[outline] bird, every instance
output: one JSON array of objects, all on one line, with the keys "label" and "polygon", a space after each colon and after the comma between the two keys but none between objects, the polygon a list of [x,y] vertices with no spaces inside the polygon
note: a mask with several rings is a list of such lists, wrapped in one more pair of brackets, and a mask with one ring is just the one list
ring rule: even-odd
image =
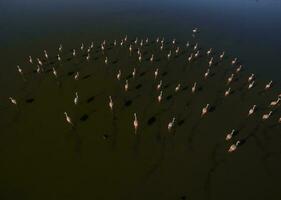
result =
[{"label": "bird", "polygon": [[127,90],[128,92],[129,83],[128,85],[128,81],[127,79],[124,87],[126,93]]},{"label": "bird", "polygon": [[208,68],[204,75],[205,79],[206,78],[209,76],[210,70],[209,68]]},{"label": "bird", "polygon": [[81,50],[82,52],[84,48],[84,44],[82,43],[80,48]]},{"label": "bird", "polygon": [[240,141],[239,139],[236,143],[231,145],[228,150],[229,153],[234,152],[237,148],[240,143]]},{"label": "bird", "polygon": [[256,105],[253,105],[250,109],[248,113],[248,116],[252,115],[255,111],[256,107]]},{"label": "bird", "polygon": [[209,65],[210,68],[213,63],[213,58],[212,56],[208,63]]},{"label": "bird", "polygon": [[276,106],[279,102],[281,99],[279,96],[276,101],[272,101],[270,104],[270,106]]},{"label": "bird", "polygon": [[174,117],[173,117],[172,121],[168,123],[168,130],[170,133],[171,130],[174,126],[176,118]]},{"label": "bird", "polygon": [[157,43],[159,43],[159,37],[157,37],[156,42]]},{"label": "bird", "polygon": [[74,57],[76,56],[76,52],[74,48],[72,51],[73,58]]},{"label": "bird", "polygon": [[248,82],[252,82],[250,81],[254,80],[255,76],[253,73],[248,77]]},{"label": "bird", "polygon": [[176,41],[176,39],[173,39],[172,44],[175,45]]},{"label": "bird", "polygon": [[133,78],[135,78],[136,72],[136,68],[134,68],[132,74]]},{"label": "bird", "polygon": [[149,39],[147,37],[145,41],[147,44],[149,41]]},{"label": "bird", "polygon": [[158,102],[160,103],[162,99],[163,92],[161,90],[160,93],[158,97]]},{"label": "bird", "polygon": [[58,61],[61,61],[61,58],[59,54],[57,56]]},{"label": "bird", "polygon": [[220,60],[222,60],[224,58],[225,52],[224,50],[221,55],[220,53]]},{"label": "bird", "polygon": [[226,89],[224,96],[226,97],[227,95],[228,97],[231,91],[231,87],[229,87],[227,91]]},{"label": "bird", "polygon": [[71,119],[68,115],[67,112],[64,112],[65,118],[67,123],[71,124],[72,126],[73,124]]},{"label": "bird", "polygon": [[10,100],[12,104],[17,105],[17,102],[15,98],[11,97],[9,97],[9,101]]},{"label": "bird", "polygon": [[79,100],[78,94],[79,93],[75,92],[74,104],[77,105]]},{"label": "bird", "polygon": [[271,110],[270,112],[263,115],[262,118],[264,120],[266,120],[271,116],[272,112]]},{"label": "bird", "polygon": [[137,36],[134,42],[136,45],[138,41],[138,40]]},{"label": "bird", "polygon": [[232,131],[226,135],[226,139],[225,137],[226,141],[227,141],[231,139],[235,132],[235,129],[232,129]]},{"label": "bird", "polygon": [[232,81],[234,77],[234,74],[230,74],[232,75],[228,78],[227,83],[228,84],[230,84]]},{"label": "bird", "polygon": [[255,81],[253,81],[248,85],[248,89],[251,89],[254,85]]},{"label": "bird", "polygon": [[207,54],[208,57],[211,53],[212,51],[212,48],[211,48],[207,51],[206,55]]},{"label": "bird", "polygon": [[194,56],[196,59],[199,55],[200,51],[198,50],[194,55]]},{"label": "bird", "polygon": [[233,64],[231,65],[235,65],[237,61],[237,58],[234,58],[231,63]]},{"label": "bird", "polygon": [[136,135],[137,131],[139,125],[137,117],[137,115],[138,114],[134,113],[134,122],[133,123],[135,131],[135,133]]},{"label": "bird", "polygon": [[197,42],[194,46],[194,50],[196,50],[198,48],[198,44]]},{"label": "bird", "polygon": [[209,108],[209,104],[208,103],[205,107],[204,106],[202,110],[201,117],[202,117],[206,114],[207,114]]},{"label": "bird", "polygon": [[169,51],[168,55],[167,53],[167,58],[170,59],[171,55],[171,51]]},{"label": "bird", "polygon": [[142,60],[142,58],[141,53],[138,58],[139,60],[140,63]]},{"label": "bird", "polygon": [[280,124],[281,122],[281,116],[278,121]]},{"label": "bird", "polygon": [[21,66],[17,65],[17,69],[20,74],[23,75],[23,70],[19,67]]},{"label": "bird", "polygon": [[53,69],[53,74],[54,74],[56,78],[57,76],[57,72],[53,66],[52,71]]},{"label": "bird", "polygon": [[86,60],[89,61],[90,57],[90,56],[89,52],[86,57]]},{"label": "bird", "polygon": [[192,52],[188,58],[188,60],[190,63],[193,57],[193,53]]},{"label": "bird", "polygon": [[59,52],[62,52],[63,47],[61,43],[59,47]]},{"label": "bird", "polygon": [[197,33],[198,32],[198,28],[194,28],[192,31],[193,33]]},{"label": "bird", "polygon": [[157,68],[154,73],[154,79],[156,79],[158,75],[159,71],[159,68]]},{"label": "bird", "polygon": [[109,106],[112,111],[113,109],[113,104],[114,106],[112,99],[112,98],[113,97],[109,96]]},{"label": "bird", "polygon": [[79,79],[79,72],[76,72],[75,76],[74,74],[74,79],[77,80]]},{"label": "bird", "polygon": [[37,61],[40,66],[44,65],[43,64],[42,61],[38,58],[37,57]]},{"label": "bird", "polygon": [[240,66],[236,68],[236,73],[239,73],[241,71],[242,67],[242,65],[238,65]]},{"label": "bird", "polygon": [[121,70],[119,69],[118,73],[116,77],[117,77],[117,80],[120,80],[121,76]]},{"label": "bird", "polygon": [[129,47],[129,51],[131,54],[132,50],[132,45],[130,45]]},{"label": "bird", "polygon": [[272,79],[270,82],[266,84],[265,89],[265,90],[269,90],[267,89],[271,88],[272,82],[273,82]]},{"label": "bird", "polygon": [[46,50],[44,50],[44,54],[46,59],[48,59],[48,55]]},{"label": "bird", "polygon": [[196,89],[197,83],[195,82],[192,87],[192,93],[195,93]]},{"label": "bird", "polygon": [[175,89],[175,92],[178,92],[181,86],[181,84],[178,84]]},{"label": "bird", "polygon": [[176,51],[174,52],[178,55],[180,48],[181,47],[177,47]]},{"label": "bird", "polygon": [[152,54],[150,60],[152,63],[154,59],[154,54]]},{"label": "bird", "polygon": [[117,41],[115,39],[113,44],[114,44],[115,47],[117,45]]},{"label": "bird", "polygon": [[39,65],[37,65],[37,67],[36,72],[39,73],[41,72],[41,69]]},{"label": "bird", "polygon": [[105,62],[104,60],[105,64],[108,64],[108,59],[109,58],[105,57]]},{"label": "bird", "polygon": [[160,80],[160,82],[158,84],[156,89],[159,90],[161,88],[162,84],[162,80]]},{"label": "bird", "polygon": [[187,49],[190,45],[189,41],[187,41],[186,46]]},{"label": "bird", "polygon": [[32,58],[33,57],[29,56],[29,61],[31,65],[33,62]]}]

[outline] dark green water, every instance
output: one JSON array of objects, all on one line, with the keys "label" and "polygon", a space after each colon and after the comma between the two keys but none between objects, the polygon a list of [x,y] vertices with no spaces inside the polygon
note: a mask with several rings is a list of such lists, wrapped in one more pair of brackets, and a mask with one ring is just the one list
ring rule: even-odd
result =
[{"label": "dark green water", "polygon": [[[269,103],[277,98],[280,93],[281,36],[281,1],[226,1],[184,0],[170,1],[115,1],[111,0],[97,1],[58,1],[36,0],[22,1],[0,1],[0,50],[1,60],[0,84],[1,88],[0,123],[0,199],[134,199],[273,199],[281,199],[280,185],[281,149],[281,129],[278,120],[280,116],[280,106],[268,107]],[[237,69],[231,65],[231,60],[237,56],[244,68],[230,86],[234,92],[229,96],[224,98],[227,78]],[[209,59],[205,53],[211,46],[214,50],[215,62],[222,51],[226,51],[225,59],[210,68],[212,75],[207,79],[203,78]],[[28,63],[28,56],[44,58],[43,49],[49,52],[49,60],[44,63],[45,72],[40,74],[34,73],[36,66]],[[139,45],[133,45],[133,54],[129,54],[128,47],[136,38],[143,39],[149,38],[149,42],[142,47],[143,61],[139,64],[136,49]],[[192,44],[199,43],[201,57],[188,64],[187,58],[193,50],[184,46],[187,40]],[[94,48],[88,63],[79,48],[82,42],[88,47],[93,40]],[[247,89],[247,79],[251,72],[256,74],[256,86],[251,90]],[[159,93],[156,89],[159,80],[163,80],[163,101],[159,104],[156,99]],[[140,126],[136,136],[133,127],[133,115],[136,111]],[[63,111],[67,111],[75,124],[74,129],[65,122]],[[211,112],[201,119],[201,110],[208,102],[212,107]],[[238,139],[243,143],[231,154],[226,151]],[[159,46],[154,40],[158,37],[165,37],[164,51],[160,51]],[[56,60],[59,43],[63,43],[62,62]],[[177,121],[172,133],[166,127],[175,115]],[[230,141],[225,141],[226,134],[233,129],[239,130]],[[253,116],[247,117],[248,110],[255,103],[258,108]],[[109,94],[114,100],[114,113],[109,110],[108,103]],[[192,95],[191,88],[196,80],[201,90]],[[262,114],[274,110],[271,117],[265,121],[261,120]],[[264,86],[269,80],[273,80],[273,87],[264,93]],[[127,33],[129,41],[121,48],[120,41]],[[103,40],[107,40],[106,49],[103,54],[99,47]],[[17,64],[23,68],[25,82],[16,69]],[[79,105],[74,105],[73,100],[76,90],[79,94]],[[12,105],[8,99],[9,95],[15,97],[19,105]],[[191,30],[199,26],[200,32],[193,38]],[[129,92],[124,92],[125,78],[129,80]],[[58,79],[49,71],[53,66],[57,69]],[[115,79],[119,69],[123,70],[121,80]],[[159,66],[159,77],[154,81],[154,71]],[[80,71],[80,79],[75,81],[72,74]],[[74,47],[78,55],[73,59],[70,52]],[[135,66],[137,70],[136,78],[130,76]],[[181,90],[175,94],[174,89],[180,82]],[[152,63],[148,60],[153,52],[156,60]],[[171,60],[167,59],[168,50],[173,50]],[[177,46],[170,44],[173,38],[177,38]],[[174,51],[180,45],[180,53],[176,57]],[[109,58],[109,65],[104,64],[105,55]],[[119,42],[116,48],[112,44],[115,39]]]}]

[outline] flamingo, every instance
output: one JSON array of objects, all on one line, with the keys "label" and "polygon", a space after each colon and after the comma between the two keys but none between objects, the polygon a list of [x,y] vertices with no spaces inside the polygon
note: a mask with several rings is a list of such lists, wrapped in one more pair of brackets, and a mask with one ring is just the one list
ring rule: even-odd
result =
[{"label": "flamingo", "polygon": [[253,73],[248,77],[248,82],[252,82],[250,81],[254,80],[255,76]]},{"label": "flamingo", "polygon": [[142,60],[142,57],[140,53],[138,60],[139,58],[139,62],[143,61]]},{"label": "flamingo", "polygon": [[173,117],[172,121],[168,123],[168,130],[170,133],[171,130],[174,126],[176,118],[174,117]]},{"label": "flamingo", "polygon": [[159,37],[157,37],[156,42],[157,43],[159,43]]},{"label": "flamingo", "polygon": [[212,48],[210,48],[207,52],[207,56],[209,56],[211,54],[212,50]]},{"label": "flamingo", "polygon": [[255,81],[253,81],[248,85],[248,89],[251,89],[254,85]]},{"label": "flamingo", "polygon": [[209,76],[210,70],[209,68],[208,68],[204,75],[205,79],[206,78]]},{"label": "flamingo", "polygon": [[90,58],[90,54],[88,53],[86,58],[87,60],[88,62]]},{"label": "flamingo", "polygon": [[150,59],[151,62],[153,62],[154,58],[154,54],[153,53]]},{"label": "flamingo", "polygon": [[228,78],[227,83],[228,84],[230,84],[232,81],[234,77],[234,74],[230,74],[232,75]]},{"label": "flamingo", "polygon": [[229,87],[227,91],[226,89],[224,96],[226,97],[227,95],[228,97],[231,91],[231,87]]},{"label": "flamingo", "polygon": [[242,65],[238,65],[240,66],[236,68],[236,73],[239,73],[241,71],[242,67]]},{"label": "flamingo", "polygon": [[105,57],[105,61],[104,61],[107,66],[108,63],[108,59],[109,58]]},{"label": "flamingo", "polygon": [[194,50],[196,50],[198,48],[198,44],[197,42],[194,46]]},{"label": "flamingo", "polygon": [[279,102],[281,99],[279,96],[278,99],[276,101],[272,101],[270,104],[270,106],[276,106]]},{"label": "flamingo", "polygon": [[175,89],[175,92],[178,92],[181,86],[181,84],[178,84]]},{"label": "flamingo", "polygon": [[187,49],[190,45],[189,40],[186,44],[186,47]]},{"label": "flamingo", "polygon": [[133,123],[135,131],[135,135],[137,132],[137,130],[139,125],[136,113],[134,113],[134,122]]},{"label": "flamingo", "polygon": [[62,52],[63,47],[61,43],[59,47],[59,52]]},{"label": "flamingo", "polygon": [[19,67],[21,66],[17,65],[17,70],[22,76],[23,74],[23,70]]},{"label": "flamingo", "polygon": [[281,122],[281,116],[278,121],[280,124]]},{"label": "flamingo", "polygon": [[42,61],[38,58],[37,57],[37,61],[40,66],[44,65],[43,64]]},{"label": "flamingo", "polygon": [[78,80],[79,78],[79,74],[80,76],[79,72],[76,72],[75,76],[74,77],[75,80]]},{"label": "flamingo", "polygon": [[136,45],[138,41],[138,40],[137,36],[134,42]]},{"label": "flamingo", "polygon": [[128,36],[126,35],[124,39],[125,43],[127,40]]},{"label": "flamingo", "polygon": [[[94,45],[94,44],[95,43],[91,42],[90,48],[93,49]],[[116,40],[115,39],[115,41],[116,41]],[[115,46],[116,46],[116,45],[115,44]]]},{"label": "flamingo", "polygon": [[147,37],[145,42],[148,43],[149,41]]},{"label": "flamingo", "polygon": [[210,68],[213,63],[213,58],[212,56],[209,62],[208,61],[209,66]]},{"label": "flamingo", "polygon": [[178,55],[180,48],[181,47],[177,47],[176,51],[174,52]]},{"label": "flamingo", "polygon": [[190,63],[193,57],[193,53],[190,53],[192,54],[188,57],[188,60]]},{"label": "flamingo", "polygon": [[199,50],[195,53],[194,57],[197,58],[199,55],[200,51]]},{"label": "flamingo", "polygon": [[66,122],[72,125],[73,125],[71,118],[68,116],[67,112],[64,112]]},{"label": "flamingo", "polygon": [[195,82],[192,87],[192,93],[195,93],[197,85],[197,83]]},{"label": "flamingo", "polygon": [[117,80],[120,80],[121,76],[121,70],[119,69],[118,73],[116,77],[117,77]]},{"label": "flamingo", "polygon": [[29,56],[29,61],[31,65],[33,62],[32,58],[33,57]]},{"label": "flamingo", "polygon": [[154,78],[156,79],[158,75],[159,71],[159,68],[157,68],[154,73]]},{"label": "flamingo", "polygon": [[74,48],[72,52],[73,57],[77,56],[76,55],[76,50]]},{"label": "flamingo", "polygon": [[236,143],[231,145],[228,150],[229,153],[234,152],[237,148],[240,143],[239,139]]},{"label": "flamingo", "polygon": [[160,47],[161,52],[163,49],[163,43]]},{"label": "flamingo", "polygon": [[117,41],[115,39],[114,41],[114,46],[118,45],[117,44]]},{"label": "flamingo", "polygon": [[17,105],[17,102],[15,98],[11,97],[9,97],[9,101],[10,100],[12,104]]},{"label": "flamingo", "polygon": [[248,115],[248,116],[252,115],[255,111],[256,109],[256,105],[253,105],[251,109],[249,110]]},{"label": "flamingo", "polygon": [[129,48],[130,54],[132,51],[132,45],[130,45]]},{"label": "flamingo", "polygon": [[161,79],[157,86],[157,90],[159,90],[161,88],[162,84],[162,80]]},{"label": "flamingo", "polygon": [[84,44],[82,43],[80,48],[81,50],[82,52],[84,48]]},{"label": "flamingo", "polygon": [[270,112],[263,115],[262,118],[264,120],[266,120],[271,116],[272,112],[271,110]]},{"label": "flamingo", "polygon": [[208,103],[205,107],[204,106],[202,110],[201,117],[202,117],[206,114],[208,113],[209,105]]},{"label": "flamingo", "polygon": [[58,61],[61,61],[61,58],[59,54],[57,56]]},{"label": "flamingo", "polygon": [[172,44],[175,45],[176,41],[176,39],[173,39]]},{"label": "flamingo", "polygon": [[123,38],[120,43],[120,46],[123,46],[124,40],[123,42]]},{"label": "flamingo", "polygon": [[113,97],[109,96],[109,106],[112,112],[113,108],[113,104],[114,106],[112,99],[112,98]]},{"label": "flamingo", "polygon": [[265,89],[266,90],[270,88],[271,88],[272,82],[274,81],[271,80],[270,82],[266,84]]},{"label": "flamingo", "polygon": [[163,92],[161,90],[160,93],[158,97],[158,102],[160,103],[162,99]]},{"label": "flamingo", "polygon": [[235,132],[235,130],[233,128],[232,131],[226,135],[226,139],[225,137],[226,141],[227,141],[231,139]]},{"label": "flamingo", "polygon": [[126,93],[127,90],[128,92],[129,83],[128,85],[128,81],[127,79],[124,87]]},{"label": "flamingo", "polygon": [[194,28],[192,31],[193,33],[197,33],[198,32],[198,28]]},{"label": "flamingo", "polygon": [[39,65],[37,65],[37,67],[36,72],[39,73],[41,72],[41,69]]},{"label": "flamingo", "polygon": [[44,54],[46,59],[48,59],[48,55],[46,50],[44,50]]},{"label": "flamingo", "polygon": [[171,55],[171,51],[170,50],[167,56],[168,59],[170,59]]},{"label": "flamingo", "polygon": [[54,74],[56,78],[57,76],[57,72],[53,66],[52,71],[53,69],[53,74]]},{"label": "flamingo", "polygon": [[77,105],[79,100],[78,94],[79,93],[75,92],[74,104]]},{"label": "flamingo", "polygon": [[237,61],[237,58],[234,58],[231,63],[233,64],[231,65],[235,65]]},{"label": "flamingo", "polygon": [[135,78],[136,72],[136,68],[134,68],[132,74],[133,78]]}]

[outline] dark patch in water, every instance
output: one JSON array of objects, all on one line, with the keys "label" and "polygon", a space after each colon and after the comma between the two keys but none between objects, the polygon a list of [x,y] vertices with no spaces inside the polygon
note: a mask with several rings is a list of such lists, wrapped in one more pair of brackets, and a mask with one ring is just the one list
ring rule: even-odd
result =
[{"label": "dark patch in water", "polygon": [[139,84],[134,88],[139,89],[142,87],[142,84]]},{"label": "dark patch in water", "polygon": [[82,77],[84,78],[81,79],[86,79],[92,76],[89,74]]},{"label": "dark patch in water", "polygon": [[89,117],[89,115],[85,114],[80,118],[80,121],[86,121]]},{"label": "dark patch in water", "polygon": [[154,116],[150,118],[147,122],[148,125],[151,125],[155,123],[156,122],[156,118]]},{"label": "dark patch in water", "polygon": [[216,106],[211,106],[209,110],[209,112],[214,112],[216,108]]},{"label": "dark patch in water", "polygon": [[87,103],[88,103],[92,102],[95,98],[95,96],[91,96],[93,97],[88,98]]},{"label": "dark patch in water", "polygon": [[144,76],[146,73],[147,72],[142,72],[141,74],[140,72],[140,77]]},{"label": "dark patch in water", "polygon": [[184,124],[185,120],[181,120],[177,123],[178,125],[179,126],[180,126]]},{"label": "dark patch in water", "polygon": [[165,89],[169,87],[170,85],[171,84],[166,84],[166,86],[165,84],[163,88]]},{"label": "dark patch in water", "polygon": [[131,73],[130,75],[127,76],[126,79],[129,79],[133,77]]},{"label": "dark patch in water", "polygon": [[118,63],[118,60],[115,60],[111,63],[116,64]]},{"label": "dark patch in water", "polygon": [[132,100],[129,100],[125,102],[125,106],[127,107],[131,105],[132,104]]},{"label": "dark patch in water", "polygon": [[103,134],[103,139],[106,140],[110,137],[109,136],[108,134]]},{"label": "dark patch in water", "polygon": [[163,72],[162,75],[162,76],[166,76],[168,73],[167,72]]},{"label": "dark patch in water", "polygon": [[168,100],[172,99],[173,95],[169,95],[165,98]]},{"label": "dark patch in water", "polygon": [[71,76],[76,72],[70,71],[72,72],[68,72],[68,75]]},{"label": "dark patch in water", "polygon": [[34,98],[30,98],[26,100],[26,103],[33,103],[34,102]]}]

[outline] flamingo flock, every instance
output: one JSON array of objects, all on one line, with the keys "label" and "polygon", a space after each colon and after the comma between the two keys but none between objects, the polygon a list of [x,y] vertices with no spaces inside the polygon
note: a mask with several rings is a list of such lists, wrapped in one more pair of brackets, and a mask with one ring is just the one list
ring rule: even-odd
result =
[{"label": "flamingo flock", "polygon": [[[214,70],[214,65],[221,62],[225,59],[225,51],[219,53],[217,57],[215,53],[214,48],[210,48],[204,53],[198,42],[192,44],[189,40],[184,47],[191,51],[186,55],[186,61],[185,65],[188,65],[200,58],[206,59],[205,64],[208,68],[202,76],[206,82],[209,78]],[[143,39],[136,38],[130,43],[127,36],[126,36],[120,40],[120,48],[128,44],[129,56],[136,54],[136,61],[140,63],[145,63],[145,54],[143,49],[149,42],[149,38]],[[152,42],[162,53],[164,49],[167,53],[165,57],[168,62],[175,57],[180,55],[181,51],[184,52],[184,50],[178,46],[178,42],[175,38],[171,42],[172,47],[168,46],[169,41],[163,38],[158,37]],[[237,56],[230,61],[229,65],[235,68],[225,79],[226,83],[221,83],[228,86],[224,93],[224,97],[231,98],[233,90],[231,86],[235,80],[239,78],[239,73],[243,67],[239,62]],[[163,81],[158,79],[161,70],[161,66],[157,66],[155,70],[153,70],[151,77],[156,81],[155,85],[156,91],[157,101],[160,105],[163,101],[163,95],[165,92],[165,88],[163,88]],[[43,52],[43,58],[39,58],[33,59],[32,56],[28,56],[28,62],[32,65],[36,65],[36,72],[40,73],[44,72],[46,63],[51,59],[46,49]],[[276,99],[269,103],[267,112],[263,113],[261,117],[262,121],[266,121],[270,119],[279,105],[281,100],[281,93],[276,98]],[[129,80],[128,78],[122,79],[123,75],[121,69],[117,69],[117,72],[112,79],[117,79],[117,84],[122,84],[124,92],[128,93],[131,89],[131,85],[134,80]],[[102,52],[105,67],[109,65],[112,62],[110,57],[106,54],[107,50],[106,48],[108,43],[105,39],[97,48]],[[132,126],[133,124],[134,134],[140,134],[142,124],[138,122],[143,119],[139,119],[136,112],[133,115]],[[89,61],[94,48],[94,43],[91,42],[88,48],[83,42],[80,47],[81,52],[86,51],[86,60]],[[246,81],[247,83],[246,87],[248,91],[255,87],[257,79],[254,73],[251,73]],[[206,104],[202,105],[201,114],[201,119],[206,118],[212,107],[211,103],[206,102]],[[176,115],[167,124],[167,132],[176,131]],[[55,56],[58,62],[62,62],[65,58],[62,56],[64,51],[63,45],[60,43],[56,56]],[[231,144],[226,152],[235,152],[241,143],[240,138]],[[232,141],[236,136],[238,132],[234,129],[229,129],[232,130],[227,132],[225,140],[228,141]],[[259,105],[254,104],[250,108],[245,116],[250,117],[256,114],[256,110],[259,110]],[[65,110],[64,114],[66,122],[72,126],[76,126],[71,117]],[[113,96],[109,94],[108,97],[108,104],[110,111],[114,111],[114,105]],[[155,63],[158,55],[153,53],[148,56],[147,61],[151,63]],[[198,83],[196,80],[191,86],[191,93],[195,95],[198,90]],[[56,67],[52,67],[52,73],[55,79],[57,79],[61,76]],[[268,91],[273,86],[273,82],[271,79],[264,87],[264,92]],[[182,87],[182,83],[177,83],[173,93],[179,93]],[[79,106],[79,99],[78,92],[75,92],[74,99],[74,105]],[[22,76],[26,75],[23,68],[18,65],[16,67],[19,74]],[[138,72],[138,68],[134,67],[131,73],[132,78],[135,79]],[[79,54],[79,50],[72,49],[71,54],[73,58],[77,57]],[[14,105],[19,105],[15,97],[9,97],[10,102]],[[73,77],[75,81],[80,81],[80,74],[78,70]],[[194,38],[199,31],[197,27],[192,30],[192,35]],[[113,41],[114,48],[117,48],[117,40]],[[279,117],[277,123],[281,124],[281,117]]]}]

